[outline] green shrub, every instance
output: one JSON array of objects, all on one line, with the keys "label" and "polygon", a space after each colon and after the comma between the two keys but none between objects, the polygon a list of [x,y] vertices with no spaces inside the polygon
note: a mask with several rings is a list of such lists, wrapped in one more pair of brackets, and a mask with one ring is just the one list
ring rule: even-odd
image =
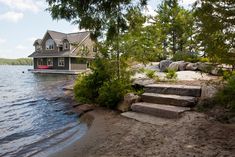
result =
[{"label": "green shrub", "polygon": [[172,60],[175,61],[183,61],[181,60],[188,62],[193,62],[194,63],[199,61],[199,58],[197,54],[182,53],[176,53],[175,55],[174,53]]},{"label": "green shrub", "polygon": [[102,106],[105,106],[113,109],[122,98],[126,92],[131,90],[130,72],[126,71],[126,68],[122,65],[120,69],[120,76],[118,79],[115,69],[116,67],[112,65],[114,64],[112,60],[104,59],[96,59],[93,63],[91,67],[92,71],[93,72],[88,75],[82,75],[77,78],[74,89],[75,96],[76,100],[82,103],[97,103]]},{"label": "green shrub", "polygon": [[97,92],[98,91],[94,91],[91,87],[94,85],[92,85],[93,79],[93,75],[88,75],[90,76],[79,76],[76,81],[75,83],[74,90],[76,100],[82,103],[91,103],[93,99],[91,98],[94,98]]},{"label": "green shrub", "polygon": [[167,69],[166,72],[166,78],[169,79],[173,80],[177,78],[177,74],[175,70],[169,69]]},{"label": "green shrub", "polygon": [[225,81],[230,79],[231,78],[235,76],[235,71],[223,71],[223,80],[225,80]]},{"label": "green shrub", "polygon": [[75,83],[74,91],[76,100],[82,103],[95,103],[98,96],[98,92],[99,88],[103,85],[104,82],[110,80],[113,75],[113,70],[110,65],[110,64],[107,60],[103,59],[96,59],[93,63],[91,69],[92,69],[92,73],[88,75],[84,75],[78,76],[78,77]]},{"label": "green shrub", "polygon": [[147,76],[147,77],[152,78],[156,77],[155,76],[155,71],[153,70],[148,69],[146,70],[145,71],[145,72]]},{"label": "green shrub", "polygon": [[201,57],[200,59],[199,57],[199,61],[205,63],[205,62],[209,62],[209,59],[205,57]]},{"label": "green shrub", "polygon": [[114,109],[118,103],[123,99],[124,95],[128,93],[129,92],[131,88],[131,84],[127,80],[117,79],[118,80],[113,80],[105,82],[104,82],[103,86],[99,89],[99,95],[97,99],[99,104],[102,106]]},{"label": "green shrub", "polygon": [[226,108],[234,112],[235,112],[235,75],[233,76],[231,76],[228,80],[228,81],[223,90],[221,90],[216,94],[215,99],[217,103],[218,104],[222,105]]}]

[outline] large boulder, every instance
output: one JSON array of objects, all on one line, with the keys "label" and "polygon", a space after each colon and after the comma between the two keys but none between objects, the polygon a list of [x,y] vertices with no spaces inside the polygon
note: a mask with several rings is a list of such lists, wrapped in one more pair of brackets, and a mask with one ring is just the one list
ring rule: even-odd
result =
[{"label": "large boulder", "polygon": [[220,69],[218,68],[214,68],[210,71],[210,75],[211,74],[215,76],[219,76],[220,74]]},{"label": "large boulder", "polygon": [[197,64],[195,63],[189,63],[188,65],[187,63],[186,70],[194,71],[197,70]]},{"label": "large boulder", "polygon": [[179,69],[180,64],[184,63],[184,61],[179,61],[175,62],[172,62],[169,66],[168,68],[175,71],[178,71]]},{"label": "large boulder", "polygon": [[185,71],[186,70],[186,66],[190,63],[187,62],[183,62],[183,61],[179,63],[179,71]]},{"label": "large boulder", "polygon": [[207,63],[203,63],[199,62],[197,64],[198,71],[199,70],[203,72],[209,73],[211,71],[212,67],[213,66]]},{"label": "large boulder", "polygon": [[140,101],[140,96],[136,95],[132,93],[129,93],[124,96],[124,100],[120,103],[118,104],[117,109],[122,112],[125,112],[130,110],[131,108],[131,106],[132,104]]},{"label": "large boulder", "polygon": [[165,71],[169,66],[172,62],[171,60],[162,60],[161,62],[160,60],[159,67],[161,72]]}]

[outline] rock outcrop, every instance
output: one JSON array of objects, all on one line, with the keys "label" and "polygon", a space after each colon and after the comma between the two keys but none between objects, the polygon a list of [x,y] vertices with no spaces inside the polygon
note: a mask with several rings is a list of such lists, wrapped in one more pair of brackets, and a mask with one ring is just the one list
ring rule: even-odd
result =
[{"label": "rock outcrop", "polygon": [[131,105],[134,103],[136,103],[140,101],[140,96],[136,95],[132,93],[129,93],[124,96],[124,100],[120,103],[118,104],[117,109],[122,112],[125,112],[130,110],[131,109]]},{"label": "rock outcrop", "polygon": [[160,71],[162,72],[166,70],[172,62],[171,60],[162,60],[159,64]]}]

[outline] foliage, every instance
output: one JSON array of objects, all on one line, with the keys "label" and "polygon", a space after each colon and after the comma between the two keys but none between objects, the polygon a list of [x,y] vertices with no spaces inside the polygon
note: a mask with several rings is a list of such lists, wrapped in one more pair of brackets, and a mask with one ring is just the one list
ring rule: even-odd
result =
[{"label": "foliage", "polygon": [[98,96],[98,92],[99,88],[103,85],[104,82],[110,80],[113,74],[113,69],[112,69],[110,64],[107,60],[98,58],[92,63],[91,68],[93,72],[91,74],[87,75],[80,75],[76,81],[74,89],[76,99],[80,102],[85,103],[89,103],[93,102],[95,103]]},{"label": "foliage", "polygon": [[148,78],[149,77],[150,78],[154,78],[155,76],[155,71],[154,70],[146,69],[145,72]]},{"label": "foliage", "polygon": [[74,24],[78,24],[81,30],[82,29],[92,30],[92,36],[97,42],[99,37],[100,38],[104,39],[106,44],[111,50],[112,56],[116,55],[116,73],[119,78],[120,76],[120,35],[126,31],[128,27],[128,22],[125,17],[129,9],[136,5],[142,5],[142,6],[147,4],[147,0],[141,0],[133,2],[133,0],[117,0],[113,1],[101,0],[97,1],[87,0],[88,1],[80,0],[75,1],[67,0],[47,0],[49,7],[46,9],[50,12],[53,19],[64,19]]},{"label": "foliage", "polygon": [[235,77],[235,71],[223,71],[223,80],[228,81],[230,78]]},{"label": "foliage", "polygon": [[235,96],[234,98],[235,92],[235,75],[234,75],[230,77],[227,84],[225,86],[223,90],[221,90],[216,94],[215,99],[218,105],[219,104],[223,106],[231,111],[235,112]]},{"label": "foliage", "polygon": [[201,57],[200,56],[199,61],[204,63],[206,62],[209,62],[210,61],[209,58],[205,57]]},{"label": "foliage", "polygon": [[234,8],[235,2],[234,0],[198,0],[195,6],[195,14],[197,21],[197,25],[199,32],[197,38],[199,46],[202,47],[207,57],[208,57],[214,62],[233,64],[235,63],[230,57],[229,53],[234,51],[235,43],[234,41],[235,35],[234,27],[235,25],[234,19],[235,15]]},{"label": "foliage", "polygon": [[129,23],[129,27],[126,33],[122,35],[121,42],[122,40],[122,52],[124,53],[125,57],[131,57],[135,59],[136,61],[141,62],[144,64],[148,63],[150,61],[159,61],[162,57],[163,59],[163,55],[159,49],[156,44],[156,42],[158,39],[159,33],[154,27],[150,26],[146,26],[144,25],[147,19],[146,16],[142,15],[140,8],[136,7],[128,10],[126,17]]},{"label": "foliage", "polygon": [[98,58],[92,63],[91,68],[92,72],[88,75],[79,76],[77,80],[74,88],[75,96],[76,100],[82,103],[97,103],[102,106],[105,106],[111,108],[115,107],[117,104],[129,90],[131,90],[130,72],[126,71],[126,67],[121,67],[120,75],[119,79],[117,76],[115,72],[115,66],[113,66],[114,61],[104,58]]},{"label": "foliage", "polygon": [[110,108],[115,108],[118,103],[123,99],[124,95],[128,93],[131,88],[131,85],[129,80],[121,79],[114,79],[116,80],[112,80],[105,82],[99,90],[99,95],[97,99],[97,102],[102,106],[104,106]]},{"label": "foliage", "polygon": [[194,63],[199,61],[200,59],[197,54],[183,53],[176,53],[175,55],[174,53],[172,60],[175,61],[183,61],[181,60],[188,62],[193,62]]},{"label": "foliage", "polygon": [[10,59],[0,58],[0,65],[33,65],[33,63],[32,59],[28,58],[24,58],[14,59]]},{"label": "foliage", "polygon": [[168,68],[166,72],[166,78],[171,80],[175,80],[177,78],[177,74],[175,70],[171,69]]},{"label": "foliage", "polygon": [[157,30],[159,30],[160,34],[159,39],[160,43],[157,45],[161,46],[164,53],[170,55],[177,53],[188,52],[192,53],[197,51],[197,47],[196,42],[194,36],[196,29],[195,31],[194,22],[194,18],[192,12],[189,11],[179,6],[179,4],[178,0],[164,0],[159,7],[157,11],[157,15],[158,16],[154,17],[155,24],[154,24]]}]

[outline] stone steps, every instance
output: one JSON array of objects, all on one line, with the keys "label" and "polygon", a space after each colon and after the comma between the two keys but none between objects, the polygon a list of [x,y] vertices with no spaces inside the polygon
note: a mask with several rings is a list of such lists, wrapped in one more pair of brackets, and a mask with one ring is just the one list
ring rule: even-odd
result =
[{"label": "stone steps", "polygon": [[172,123],[173,124],[175,123],[175,119],[166,118],[158,117],[156,116],[143,113],[131,111],[129,111],[127,112],[121,113],[121,115],[125,117],[130,118],[143,123],[147,123],[155,125],[159,125],[160,126]]},{"label": "stone steps", "polygon": [[160,117],[169,118],[179,118],[181,113],[185,112],[190,110],[190,108],[186,107],[180,107],[168,105],[157,104],[142,102],[138,103],[133,103],[131,107],[132,111],[137,112],[143,113]]},{"label": "stone steps", "polygon": [[194,106],[196,104],[197,98],[189,96],[172,95],[166,94],[149,93],[143,93],[141,96],[141,98],[144,102],[160,104],[164,104],[176,106],[186,107],[190,106]]},{"label": "stone steps", "polygon": [[183,96],[187,96],[200,97],[201,93],[201,87],[199,86],[191,86],[179,85],[175,85],[159,84],[151,84],[144,87],[145,92],[150,93],[168,94],[179,95]]},{"label": "stone steps", "polygon": [[[168,119],[179,118],[183,112],[188,111],[197,103],[198,99],[201,95],[201,87],[199,86],[174,85],[165,84],[152,84],[144,87],[145,92],[141,96],[141,100],[144,102],[135,103],[131,105],[132,112],[127,113],[122,115],[135,119],[143,119],[147,121],[149,120],[153,124],[155,123],[152,117],[151,116],[159,117]],[[141,115],[142,118],[138,118],[138,115]],[[151,118],[147,117],[148,114]]]}]

